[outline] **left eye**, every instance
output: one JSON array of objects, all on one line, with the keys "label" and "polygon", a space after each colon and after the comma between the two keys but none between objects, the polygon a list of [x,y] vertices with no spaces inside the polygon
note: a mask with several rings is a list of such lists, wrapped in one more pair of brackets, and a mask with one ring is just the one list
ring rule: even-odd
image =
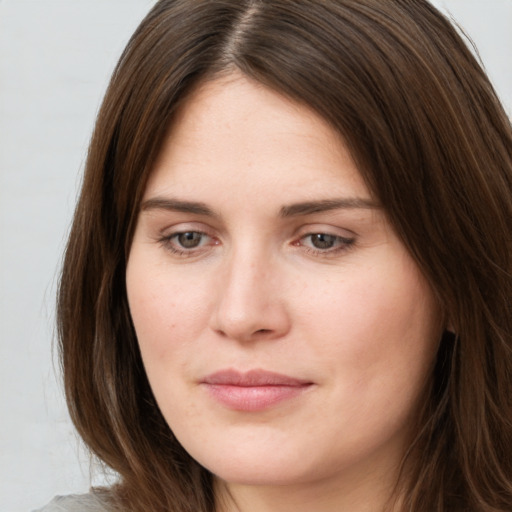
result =
[{"label": "left eye", "polygon": [[313,233],[305,236],[301,239],[302,245],[320,251],[327,251],[340,248],[345,248],[351,245],[354,241],[354,239],[323,233]]},{"label": "left eye", "polygon": [[328,249],[333,248],[337,241],[338,241],[338,237],[332,235],[321,233],[316,234],[308,235],[308,237],[312,246],[318,249]]}]

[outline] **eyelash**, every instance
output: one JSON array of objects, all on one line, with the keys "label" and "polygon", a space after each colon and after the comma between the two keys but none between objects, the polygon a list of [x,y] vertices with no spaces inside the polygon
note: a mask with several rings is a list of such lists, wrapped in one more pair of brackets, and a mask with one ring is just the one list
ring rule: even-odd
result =
[{"label": "eyelash", "polygon": [[164,247],[172,253],[178,256],[185,257],[189,257],[197,255],[197,250],[202,248],[205,244],[200,241],[200,245],[198,247],[186,248],[180,248],[172,241],[179,237],[185,235],[199,235],[202,237],[207,237],[215,241],[212,245],[217,245],[217,243],[213,237],[204,232],[200,231],[190,230],[173,233],[171,235],[162,237],[159,241]]},{"label": "eyelash", "polygon": [[[307,253],[315,256],[326,257],[333,256],[351,249],[355,243],[355,238],[349,238],[322,232],[315,232],[302,235],[299,239],[292,243],[293,246],[302,247]],[[159,243],[172,253],[180,257],[191,257],[197,255],[199,250],[208,244],[203,243],[203,237],[207,237],[214,242],[207,245],[218,245],[219,242],[213,237],[202,231],[197,231],[191,230],[177,232],[159,239]],[[309,247],[300,242],[315,236],[321,236],[330,238],[335,245],[334,247],[330,247],[323,249]],[[195,236],[199,235],[202,237],[198,246],[189,248],[179,247],[172,241],[184,235],[191,235]]]},{"label": "eyelash", "polygon": [[[308,254],[324,257],[334,256],[347,251],[352,248],[355,242],[355,238],[349,238],[322,232],[315,232],[304,235],[296,242],[293,244],[297,246],[302,245]],[[308,238],[314,237],[315,236],[321,236],[330,238],[337,246],[321,249],[307,246],[299,243]]]}]

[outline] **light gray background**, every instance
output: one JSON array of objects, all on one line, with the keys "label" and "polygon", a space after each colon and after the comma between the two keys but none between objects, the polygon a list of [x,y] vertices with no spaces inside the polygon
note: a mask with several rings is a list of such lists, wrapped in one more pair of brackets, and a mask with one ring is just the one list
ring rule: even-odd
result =
[{"label": "light gray background", "polygon": [[[54,335],[54,299],[60,259],[78,188],[88,140],[99,104],[115,62],[135,27],[154,2],[150,0],[0,0],[0,512],[23,512],[44,504],[56,494],[86,491],[91,482],[88,456],[81,449],[68,419],[58,380],[58,370],[51,348]],[[508,111],[512,114],[512,0],[435,0],[436,5],[447,7],[476,43],[483,61]],[[91,481],[100,483],[103,479],[96,474]]]}]

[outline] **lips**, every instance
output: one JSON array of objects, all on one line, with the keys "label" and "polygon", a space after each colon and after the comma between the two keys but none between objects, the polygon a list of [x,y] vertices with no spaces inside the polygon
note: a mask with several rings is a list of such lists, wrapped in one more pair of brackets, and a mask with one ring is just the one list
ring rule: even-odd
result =
[{"label": "lips", "polygon": [[250,412],[261,411],[272,407],[284,401],[292,399],[302,394],[312,386],[312,382],[272,372],[261,370],[253,370],[246,372],[240,372],[230,369],[212,373],[201,381],[201,385],[205,387],[210,397],[220,404],[232,410]]}]

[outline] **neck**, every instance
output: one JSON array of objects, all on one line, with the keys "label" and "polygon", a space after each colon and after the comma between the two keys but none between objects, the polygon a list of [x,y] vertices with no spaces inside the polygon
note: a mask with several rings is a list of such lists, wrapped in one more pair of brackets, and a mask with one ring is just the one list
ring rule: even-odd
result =
[{"label": "neck", "polygon": [[215,481],[216,512],[288,512],[292,510],[296,512],[309,512],[313,510],[317,512],[399,512],[400,508],[396,503],[400,500],[393,499],[396,483],[396,470],[385,476],[375,470],[374,474],[368,474],[343,478],[324,479],[314,482],[275,486],[271,485],[246,485],[238,483],[228,483],[219,479]]}]

